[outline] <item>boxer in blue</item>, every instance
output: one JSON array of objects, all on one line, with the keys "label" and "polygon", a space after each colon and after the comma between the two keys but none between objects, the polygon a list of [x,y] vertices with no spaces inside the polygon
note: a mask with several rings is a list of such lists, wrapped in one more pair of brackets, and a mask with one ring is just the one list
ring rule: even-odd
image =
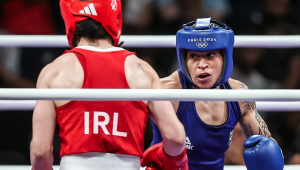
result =
[{"label": "boxer in blue", "polygon": [[[273,140],[266,124],[257,111],[255,102],[246,101],[242,102],[199,101],[190,102],[182,101],[172,101],[172,105],[179,119],[184,126],[186,134],[186,142],[189,170],[223,170],[224,166],[224,153],[230,147],[234,127],[239,122],[246,138],[244,147],[248,148],[244,153],[244,159],[248,170],[282,170],[284,165],[284,159],[280,148],[276,141]],[[206,18],[202,18],[184,25],[182,29],[177,32],[176,39],[176,47],[180,69],[176,71],[166,78],[161,79],[162,86],[166,89],[192,89],[196,90],[205,89],[247,89],[247,86],[242,82],[230,78],[233,67],[233,63],[232,56],[234,40],[234,34],[232,30],[223,23]],[[151,148],[162,141],[160,133],[156,125],[152,121],[153,129],[153,139]]]}]

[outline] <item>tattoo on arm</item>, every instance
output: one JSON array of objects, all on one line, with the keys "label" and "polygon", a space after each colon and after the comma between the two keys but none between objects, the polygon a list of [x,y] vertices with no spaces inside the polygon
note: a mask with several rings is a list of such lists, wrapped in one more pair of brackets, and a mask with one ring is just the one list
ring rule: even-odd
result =
[{"label": "tattoo on arm", "polygon": [[[255,109],[256,111],[256,106],[255,101],[245,101],[241,103],[245,106],[243,106],[244,110],[245,113],[248,109],[251,113],[254,113]],[[239,83],[240,87],[240,88],[247,89],[249,88],[243,83],[241,82]]]},{"label": "tattoo on arm", "polygon": [[[261,117],[258,112],[257,113],[255,101],[244,101],[246,102],[242,102],[244,110],[245,113],[248,109],[251,113],[255,113],[255,118],[259,124],[258,131],[259,131],[259,135],[263,135],[267,137],[271,137],[270,131],[269,130],[265,122]],[[244,134],[248,136],[247,137],[254,135],[253,131],[250,125],[250,124],[248,125],[242,125]],[[247,89],[249,88],[244,84],[245,83],[240,82],[240,88]]]},{"label": "tattoo on arm", "polygon": [[254,110],[255,112],[256,106],[256,105],[254,101],[245,101],[244,103],[243,101],[244,107],[242,107],[246,109],[243,111],[250,110],[251,114]]},{"label": "tattoo on arm", "polygon": [[261,128],[259,126],[259,135],[263,135],[262,132]]},{"label": "tattoo on arm", "polygon": [[259,125],[259,135],[263,135],[267,137],[271,137],[270,131],[269,130],[265,122],[261,117],[257,111],[256,111],[255,115],[255,119],[258,121]]},{"label": "tattoo on arm", "polygon": [[246,125],[242,125],[242,129],[247,138],[253,135],[254,135],[253,131],[250,124]]},{"label": "tattoo on arm", "polygon": [[[259,125],[258,128],[259,135],[263,135],[267,137],[271,137],[270,131],[269,130],[265,122],[261,117],[256,109],[256,105],[254,101],[247,101],[243,102],[244,106],[243,106],[245,113],[248,109],[251,113],[255,113],[255,118],[257,121]],[[244,133],[246,134],[244,135],[249,135],[248,131],[253,133],[253,132],[250,125],[243,125],[243,129],[245,129]]]},{"label": "tattoo on arm", "polygon": [[143,66],[142,67],[141,63],[137,63],[137,68],[143,71],[144,71]]}]

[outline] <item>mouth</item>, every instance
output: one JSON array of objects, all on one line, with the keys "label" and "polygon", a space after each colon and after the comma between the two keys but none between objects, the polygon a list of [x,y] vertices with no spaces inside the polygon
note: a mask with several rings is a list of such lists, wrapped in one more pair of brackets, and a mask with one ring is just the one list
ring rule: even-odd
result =
[{"label": "mouth", "polygon": [[201,80],[204,80],[209,78],[211,75],[208,73],[202,73],[197,77]]}]

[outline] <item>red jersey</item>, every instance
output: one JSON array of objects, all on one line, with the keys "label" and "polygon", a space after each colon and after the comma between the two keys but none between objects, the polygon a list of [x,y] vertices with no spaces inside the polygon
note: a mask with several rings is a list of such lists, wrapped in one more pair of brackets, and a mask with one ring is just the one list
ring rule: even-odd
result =
[{"label": "red jersey", "polygon": [[[60,127],[59,135],[61,140],[61,149],[60,156],[90,152],[114,153],[132,155],[141,157],[144,149],[144,136],[148,114],[148,110],[146,104],[141,101],[72,101],[62,106],[56,108],[57,120]],[[136,54],[120,48],[115,47],[106,49],[100,49],[89,46],[82,46],[65,52],[65,53],[72,52],[76,55],[80,62],[84,71],[84,80],[82,88],[113,89],[130,89],[125,76],[124,63],[127,55]]]}]

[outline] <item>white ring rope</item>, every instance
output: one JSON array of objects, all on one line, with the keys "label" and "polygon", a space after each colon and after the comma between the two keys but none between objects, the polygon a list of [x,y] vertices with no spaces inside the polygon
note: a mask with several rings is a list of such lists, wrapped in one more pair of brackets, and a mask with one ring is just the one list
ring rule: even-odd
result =
[{"label": "white ring rope", "polygon": [[[12,166],[8,165],[3,165],[5,166],[0,166],[0,170],[30,170],[31,168],[31,166],[15,166],[17,165]],[[238,165],[228,166],[230,165],[225,165],[224,168],[224,170],[247,170],[246,166]],[[300,165],[285,165],[284,168],[284,170],[298,170],[300,169]],[[54,170],[59,170],[59,166],[55,165],[53,167]],[[146,168],[140,168],[140,170],[144,170]]]},{"label": "white ring rope", "polygon": [[[13,46],[18,47],[69,47],[66,36],[64,35],[0,35],[0,46],[5,47],[9,47]],[[300,47],[300,35],[287,35],[265,36],[249,36],[235,35],[235,42],[234,47],[246,47],[269,48],[293,48]],[[167,35],[163,36],[155,35],[123,35],[120,40],[125,42],[122,47],[153,47],[160,48],[171,47],[175,47],[176,43],[175,35]]]},{"label": "white ring rope", "polygon": [[[260,111],[271,111],[275,112],[284,111],[300,111],[300,102],[256,102],[257,110]],[[3,100],[5,101],[0,101],[0,111],[3,110],[27,110],[33,110],[35,106],[36,102],[35,100],[22,100]]]},{"label": "white ring rope", "polygon": [[256,106],[258,111],[289,111],[300,111],[300,102],[256,102]]},{"label": "white ring rope", "polygon": [[0,101],[0,110],[33,110],[35,106],[36,102],[35,100],[31,101],[31,100],[24,101],[16,100],[12,101],[4,100],[5,101]]},{"label": "white ring rope", "polygon": [[154,100],[186,101],[247,101],[300,101],[300,90],[230,90],[215,90],[207,89],[203,90],[183,89],[22,89],[6,88],[2,88],[0,91],[0,100],[67,100],[102,101],[131,101]]}]

